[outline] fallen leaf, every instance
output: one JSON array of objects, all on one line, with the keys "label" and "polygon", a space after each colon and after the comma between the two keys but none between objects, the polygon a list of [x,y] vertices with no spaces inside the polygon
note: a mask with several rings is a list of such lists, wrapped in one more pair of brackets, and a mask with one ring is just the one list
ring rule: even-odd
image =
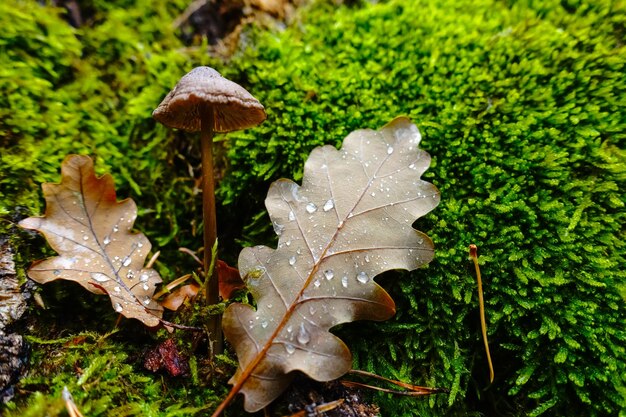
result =
[{"label": "fallen leaf", "polygon": [[160,304],[165,308],[174,311],[178,310],[180,307],[186,300],[194,298],[197,294],[201,286],[192,283],[192,284],[185,285],[178,288],[166,296]]},{"label": "fallen leaf", "polygon": [[218,260],[216,265],[219,282],[219,288],[220,296],[225,300],[231,298],[235,292],[244,288],[245,288],[245,284],[241,278],[238,270],[230,266],[225,262],[221,260]]},{"label": "fallen leaf", "polygon": [[373,279],[377,274],[394,269],[412,270],[431,261],[434,251],[432,241],[424,234],[412,228],[413,222],[433,209],[439,203],[439,193],[435,186],[420,179],[430,164],[430,155],[417,148],[422,136],[408,118],[400,117],[378,131],[360,129],[347,136],[340,151],[330,145],[315,149],[305,163],[302,187],[289,180],[280,180],[272,184],[265,203],[279,239],[277,250],[262,246],[244,249],[239,256],[239,269],[258,305],[232,304],[226,309],[223,319],[224,333],[236,350],[239,366],[231,380],[232,390],[213,415],[218,415],[239,391],[245,395],[245,409],[250,412],[258,411],[278,397],[289,384],[297,370],[318,381],[336,380],[352,368],[352,356],[345,343],[328,331],[335,325],[356,320],[386,320],[396,312],[393,300]]},{"label": "fallen leaf", "polygon": [[30,217],[18,223],[22,228],[35,230],[43,234],[58,256],[34,262],[28,271],[28,277],[42,284],[59,279],[75,281],[91,292],[99,294],[105,293],[110,296],[114,310],[128,318],[136,318],[151,327],[158,325],[163,309],[152,297],[156,286],[162,280],[155,270],[143,267],[152,245],[142,233],[130,233],[137,215],[136,205],[130,198],[117,202],[112,176],[108,175],[96,178],[91,158],[79,155],[68,155],[61,166],[62,179],[60,184],[45,183],[42,187],[47,205],[44,217]]}]

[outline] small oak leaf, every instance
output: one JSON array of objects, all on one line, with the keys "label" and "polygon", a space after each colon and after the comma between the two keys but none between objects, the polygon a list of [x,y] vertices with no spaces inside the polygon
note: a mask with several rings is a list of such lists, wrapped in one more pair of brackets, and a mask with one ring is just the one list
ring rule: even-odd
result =
[{"label": "small oak leaf", "polygon": [[50,245],[60,255],[34,262],[28,271],[30,278],[42,284],[59,279],[75,281],[91,292],[99,294],[105,293],[109,295],[114,309],[126,317],[138,319],[151,328],[159,324],[163,309],[152,297],[156,286],[162,280],[154,269],[142,267],[152,246],[144,234],[131,232],[136,216],[136,205],[130,198],[117,202],[112,176],[96,177],[91,158],[80,155],[69,155],[61,165],[62,180],[60,184],[47,183],[42,185],[46,204],[45,216],[24,218],[19,224],[22,228],[35,230],[43,234]]}]

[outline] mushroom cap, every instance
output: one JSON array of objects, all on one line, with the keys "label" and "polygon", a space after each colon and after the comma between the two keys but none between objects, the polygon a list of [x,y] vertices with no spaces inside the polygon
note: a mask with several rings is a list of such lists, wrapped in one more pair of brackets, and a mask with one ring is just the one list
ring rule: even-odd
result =
[{"label": "mushroom cap", "polygon": [[247,128],[257,125],[267,118],[263,105],[246,90],[237,84],[224,78],[215,69],[205,66],[201,66],[194,69],[182,77],[176,86],[167,95],[154,111],[152,116],[159,122],[169,127],[177,128],[192,132],[201,130],[201,120],[200,113],[206,104],[214,108],[214,123],[213,130],[217,132],[225,132]]}]

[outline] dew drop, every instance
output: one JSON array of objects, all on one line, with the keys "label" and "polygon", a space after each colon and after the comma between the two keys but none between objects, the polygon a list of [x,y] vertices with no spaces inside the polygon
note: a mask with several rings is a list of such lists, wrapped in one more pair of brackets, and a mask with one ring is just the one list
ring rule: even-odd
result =
[{"label": "dew drop", "polygon": [[149,288],[148,284],[145,284],[145,282],[142,286],[142,287],[145,291],[149,290]]},{"label": "dew drop", "polygon": [[266,327],[267,329],[268,323],[267,321],[266,321],[262,321],[261,323],[261,327],[265,329]]},{"label": "dew drop", "polygon": [[288,217],[289,221],[294,221],[295,219],[295,213],[292,211],[290,211]]},{"label": "dew drop", "polygon": [[308,203],[305,208],[306,211],[310,214],[316,212],[317,208],[317,206],[313,203]]},{"label": "dew drop", "polygon": [[83,235],[83,240],[85,241],[89,240],[89,236],[85,235],[84,237]]},{"label": "dew drop", "polygon": [[327,200],[323,207],[323,209],[326,213],[334,208],[334,203],[332,199],[328,199],[330,200]]},{"label": "dew drop", "polygon": [[142,273],[140,277],[140,281],[143,282],[147,282],[149,278],[149,275],[146,273]]},{"label": "dew drop", "polygon": [[319,280],[315,280],[317,281],[314,281],[314,286],[317,288],[319,288],[321,284]]},{"label": "dew drop", "polygon": [[348,287],[348,278],[349,277],[346,276],[342,277],[341,282],[343,287],[346,288]]},{"label": "dew drop", "polygon": [[114,289],[114,291],[119,293],[121,290],[119,286],[115,286]]},{"label": "dew drop", "polygon": [[126,267],[130,265],[131,263],[131,258],[129,257],[125,257],[127,258],[124,258],[122,265]]},{"label": "dew drop", "polygon": [[309,308],[309,312],[312,316],[313,315],[317,312],[316,311],[315,307],[311,305]]},{"label": "dew drop", "polygon": [[112,232],[118,232],[119,230],[119,229],[118,225],[115,225],[112,230],[114,231]]},{"label": "dew drop", "polygon": [[289,259],[289,265],[293,266],[296,262],[296,258],[295,256],[291,256]]},{"label": "dew drop", "polygon": [[91,272],[91,276],[95,281],[100,282],[105,282],[110,280],[110,278],[106,275],[102,273],[98,272],[93,272],[92,274]]},{"label": "dew drop", "polygon": [[276,234],[276,235],[281,236],[285,228],[285,226],[274,221],[273,223],[273,227]]},{"label": "dew drop", "polygon": [[103,241],[103,244],[106,245],[110,244],[111,240],[109,236],[106,236]]},{"label": "dew drop", "polygon": [[367,283],[369,280],[370,279],[367,273],[363,271],[362,271],[357,274],[357,281],[363,284]]},{"label": "dew drop", "polygon": [[310,336],[303,323],[302,324],[301,322],[299,331],[296,338],[297,340],[300,344],[307,344],[310,340]]},{"label": "dew drop", "polygon": [[151,298],[147,296],[146,296],[143,301],[144,304],[146,305],[150,304],[151,300]]},{"label": "dew drop", "polygon": [[57,276],[61,274],[61,271],[57,269],[56,268],[53,272],[54,275]]},{"label": "dew drop", "polygon": [[127,279],[131,280],[135,277],[135,273],[133,271],[129,270],[126,275]]},{"label": "dew drop", "polygon": [[390,155],[394,152],[394,148],[392,146],[388,146],[387,150],[387,154]]},{"label": "dew drop", "polygon": [[324,275],[327,280],[331,280],[334,276],[334,272],[331,270],[325,270],[324,273]]},{"label": "dew drop", "polygon": [[292,331],[293,330],[291,325],[289,325],[286,329],[288,333],[291,333]]},{"label": "dew drop", "polygon": [[115,303],[114,307],[115,311],[119,313],[123,311],[123,308],[120,303]]},{"label": "dew drop", "polygon": [[288,354],[292,355],[295,351],[295,347],[291,344],[287,344],[286,343],[285,348]]},{"label": "dew drop", "polygon": [[413,163],[409,165],[410,170],[411,169],[415,169],[415,167],[416,167],[414,163]]},{"label": "dew drop", "polygon": [[370,261],[369,255],[365,255],[365,256],[364,258],[365,262],[369,263]]}]

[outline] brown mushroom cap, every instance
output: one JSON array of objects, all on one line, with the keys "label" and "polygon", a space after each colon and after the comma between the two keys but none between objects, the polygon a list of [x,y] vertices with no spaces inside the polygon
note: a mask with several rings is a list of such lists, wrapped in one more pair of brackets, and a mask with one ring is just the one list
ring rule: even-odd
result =
[{"label": "brown mushroom cap", "polygon": [[201,130],[200,110],[206,105],[212,106],[214,110],[214,123],[213,130],[217,132],[225,132],[247,128],[257,125],[267,118],[263,105],[246,90],[237,84],[224,78],[215,70],[209,67],[203,66],[194,69],[182,77],[176,86],[168,94],[153,113],[153,117],[161,123],[169,127],[177,128],[192,132]]}]

